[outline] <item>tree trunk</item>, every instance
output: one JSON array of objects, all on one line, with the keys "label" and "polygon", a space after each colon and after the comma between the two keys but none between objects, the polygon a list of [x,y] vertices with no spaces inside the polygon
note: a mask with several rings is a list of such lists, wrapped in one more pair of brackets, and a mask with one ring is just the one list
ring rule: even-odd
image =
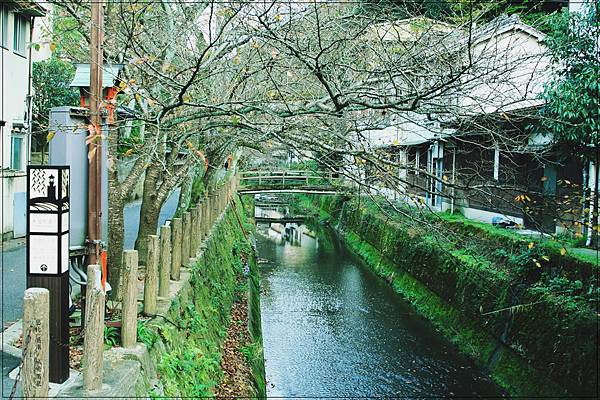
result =
[{"label": "tree trunk", "polygon": [[190,173],[186,176],[181,185],[180,195],[179,197],[177,209],[175,213],[175,217],[181,218],[183,214],[187,210],[190,205],[191,201],[192,189],[194,179],[193,172],[193,168]]},{"label": "tree trunk", "polygon": [[147,169],[144,182],[138,234],[137,239],[135,244],[135,248],[138,252],[139,263],[145,265],[146,263],[148,243],[148,235],[156,235],[157,233],[159,215],[162,204],[159,200],[157,190],[159,182],[160,171],[158,166],[152,165]]},{"label": "tree trunk", "polygon": [[116,300],[119,295],[120,281],[122,269],[122,257],[124,246],[124,198],[121,196],[112,196],[109,201],[108,230],[108,253],[107,262],[109,271],[108,276],[108,282],[112,288],[111,297]]},{"label": "tree trunk", "polygon": [[125,197],[120,185],[117,168],[113,165],[113,168],[109,168],[108,175],[109,194],[108,195],[108,216],[107,249],[108,247],[107,257],[108,281],[112,289],[110,296],[113,299],[118,299],[122,266],[122,256],[124,244],[124,215]]}]

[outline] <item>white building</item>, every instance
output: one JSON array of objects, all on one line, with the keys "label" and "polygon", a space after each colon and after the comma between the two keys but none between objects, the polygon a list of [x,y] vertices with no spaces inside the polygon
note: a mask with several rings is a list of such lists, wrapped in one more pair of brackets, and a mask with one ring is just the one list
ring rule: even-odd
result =
[{"label": "white building", "polygon": [[3,0],[0,6],[0,49],[1,53],[0,66],[1,83],[0,110],[0,126],[1,138],[0,142],[2,191],[1,202],[2,213],[0,217],[3,238],[8,238],[24,236],[25,228],[26,166],[29,162],[30,148],[30,130],[31,68],[32,54],[35,50],[31,47],[36,18],[43,17],[47,11],[34,1],[13,1]]}]

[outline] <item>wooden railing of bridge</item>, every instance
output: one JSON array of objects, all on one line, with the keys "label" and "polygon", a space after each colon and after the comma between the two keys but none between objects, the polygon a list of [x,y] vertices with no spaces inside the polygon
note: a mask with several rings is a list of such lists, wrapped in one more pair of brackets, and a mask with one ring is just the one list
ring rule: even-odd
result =
[{"label": "wooden railing of bridge", "polygon": [[334,173],[329,171],[319,172],[308,170],[282,170],[258,170],[244,171],[240,173],[240,185],[238,192],[247,194],[266,193],[311,193],[334,194],[338,192],[341,186],[341,180],[336,177]]}]

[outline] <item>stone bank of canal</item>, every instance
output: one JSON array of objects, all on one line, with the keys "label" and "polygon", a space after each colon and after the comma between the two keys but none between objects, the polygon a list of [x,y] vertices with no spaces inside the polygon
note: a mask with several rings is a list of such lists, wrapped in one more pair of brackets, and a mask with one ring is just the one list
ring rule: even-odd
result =
[{"label": "stone bank of canal", "polygon": [[370,271],[357,257],[349,252],[332,231],[323,231],[315,238],[302,234],[301,243],[292,243],[281,240],[279,233],[259,224],[257,239],[258,256],[265,260],[261,266],[261,302],[263,337],[268,396],[275,397],[436,396],[501,397],[506,394],[468,359],[460,354],[432,328],[429,322],[416,315],[411,307],[397,295],[389,285]]}]

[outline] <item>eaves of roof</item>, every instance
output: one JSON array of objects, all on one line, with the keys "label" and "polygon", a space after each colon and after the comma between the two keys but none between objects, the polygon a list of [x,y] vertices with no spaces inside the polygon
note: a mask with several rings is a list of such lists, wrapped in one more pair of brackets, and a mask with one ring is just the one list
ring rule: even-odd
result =
[{"label": "eaves of roof", "polygon": [[2,3],[10,5],[14,7],[16,11],[22,14],[32,17],[42,17],[46,15],[46,10],[41,6],[37,2],[28,0],[3,0]]}]

